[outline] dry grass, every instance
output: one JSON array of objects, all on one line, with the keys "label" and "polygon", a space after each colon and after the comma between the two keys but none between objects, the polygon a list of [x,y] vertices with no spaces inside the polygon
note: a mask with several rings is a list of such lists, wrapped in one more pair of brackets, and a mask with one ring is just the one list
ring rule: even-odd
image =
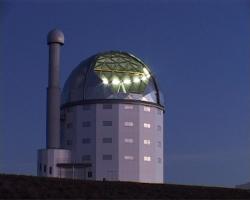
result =
[{"label": "dry grass", "polygon": [[35,177],[31,176],[5,175],[1,174],[0,177],[0,199],[13,198],[22,198],[29,199],[27,198],[38,199],[66,199],[64,198],[73,199],[250,199],[250,191],[238,189],[225,188],[213,187],[191,186],[167,184],[149,184],[125,182],[111,182],[107,181],[103,182],[99,181],[86,181],[63,179]]}]

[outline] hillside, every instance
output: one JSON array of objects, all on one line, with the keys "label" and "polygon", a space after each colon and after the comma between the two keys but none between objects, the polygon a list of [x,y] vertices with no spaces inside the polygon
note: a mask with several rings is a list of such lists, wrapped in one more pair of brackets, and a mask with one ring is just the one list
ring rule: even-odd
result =
[{"label": "hillside", "polygon": [[168,199],[250,199],[250,191],[246,190],[225,188],[213,187],[191,186],[167,184],[148,184],[127,182],[91,181],[85,181],[65,179],[49,178],[35,177],[31,176],[5,175],[1,174],[0,177],[0,199],[7,198],[37,198],[41,199],[50,198],[77,198],[88,199],[92,198],[99,199]]}]

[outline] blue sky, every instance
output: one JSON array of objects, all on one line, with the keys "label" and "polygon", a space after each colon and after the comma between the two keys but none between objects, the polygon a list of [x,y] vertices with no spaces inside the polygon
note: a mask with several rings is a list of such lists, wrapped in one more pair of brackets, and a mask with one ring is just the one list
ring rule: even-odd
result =
[{"label": "blue sky", "polygon": [[238,184],[250,181],[250,129],[249,125],[250,75],[250,2],[246,0],[160,0],[156,1],[136,0],[107,1],[97,0],[92,1],[48,0],[1,0],[0,5],[0,79],[1,91],[0,108],[1,112],[0,137],[0,172],[7,173],[30,174],[36,175],[36,150],[45,147],[45,129],[46,93],[48,66],[48,51],[46,43],[46,36],[48,31],[56,27],[62,29],[65,35],[65,44],[62,49],[61,68],[61,87],[69,74],[82,60],[98,52],[109,50],[120,50],[130,52],[137,56],[150,66],[159,82],[166,101],[165,128],[165,178],[168,183],[210,185],[231,187]]}]

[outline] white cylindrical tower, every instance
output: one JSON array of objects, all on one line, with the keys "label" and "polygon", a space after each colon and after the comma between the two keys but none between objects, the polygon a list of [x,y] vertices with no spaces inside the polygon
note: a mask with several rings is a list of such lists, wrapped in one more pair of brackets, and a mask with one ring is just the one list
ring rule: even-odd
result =
[{"label": "white cylindrical tower", "polygon": [[65,149],[61,149],[60,140],[60,78],[60,46],[64,44],[64,34],[59,30],[55,29],[50,31],[47,37],[47,43],[49,46],[49,74],[47,92],[47,115],[46,145],[46,149],[39,149],[37,156],[37,172],[38,176],[59,177],[65,177],[66,172],[58,168],[58,164],[63,164],[71,162],[71,151]]},{"label": "white cylindrical tower", "polygon": [[60,148],[60,46],[64,44],[64,36],[62,32],[62,31],[55,29],[48,33],[47,39],[47,43],[49,46],[49,73],[47,93],[47,113],[46,140],[46,144],[47,148]]}]

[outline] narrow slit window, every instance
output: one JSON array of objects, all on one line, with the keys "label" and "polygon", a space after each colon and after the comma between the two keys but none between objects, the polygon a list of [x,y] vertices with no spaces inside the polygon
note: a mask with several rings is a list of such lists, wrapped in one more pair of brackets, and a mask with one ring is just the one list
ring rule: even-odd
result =
[{"label": "narrow slit window", "polygon": [[124,141],[126,143],[134,143],[134,142],[133,138],[125,138]]},{"label": "narrow slit window", "polygon": [[125,155],[124,158],[126,160],[134,160],[134,157],[133,156]]},{"label": "narrow slit window", "polygon": [[134,108],[133,105],[125,105],[124,108],[126,110],[132,110]]},{"label": "narrow slit window", "polygon": [[132,127],[134,125],[133,122],[124,122],[124,126],[128,127]]},{"label": "narrow slit window", "polygon": [[103,126],[112,126],[112,121],[103,121]]}]

